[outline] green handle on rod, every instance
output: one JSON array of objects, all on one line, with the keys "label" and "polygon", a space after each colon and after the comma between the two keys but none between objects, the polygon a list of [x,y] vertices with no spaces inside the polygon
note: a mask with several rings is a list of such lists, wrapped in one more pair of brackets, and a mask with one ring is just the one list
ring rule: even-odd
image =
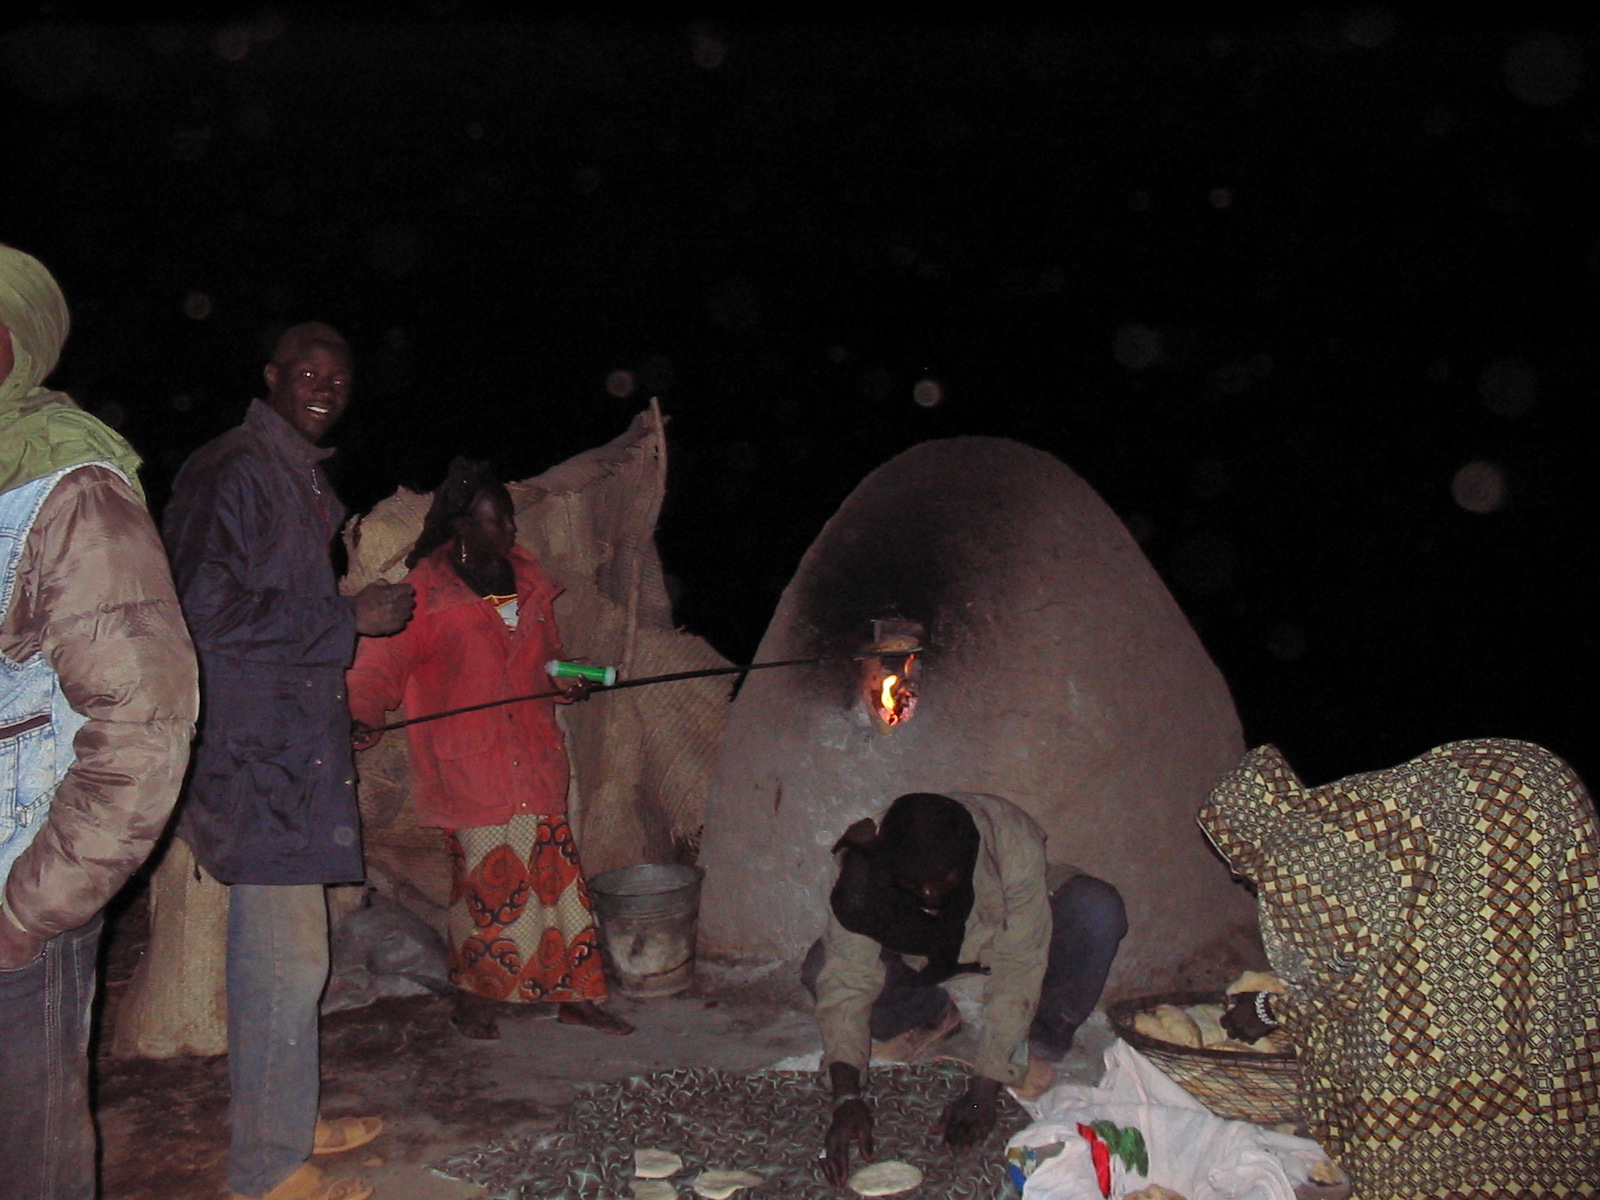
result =
[{"label": "green handle on rod", "polygon": [[578,678],[607,687],[613,686],[617,679],[617,669],[613,666],[601,666],[557,660],[551,660],[544,665],[548,675],[554,679]]}]

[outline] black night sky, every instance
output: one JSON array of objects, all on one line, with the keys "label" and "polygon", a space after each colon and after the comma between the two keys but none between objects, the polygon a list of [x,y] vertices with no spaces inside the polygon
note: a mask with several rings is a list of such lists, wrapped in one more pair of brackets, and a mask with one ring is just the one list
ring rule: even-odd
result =
[{"label": "black night sky", "polygon": [[1251,742],[1276,741],[1310,783],[1392,764],[1450,738],[1495,735],[1539,741],[1596,777],[1596,394],[1600,371],[1600,25],[1547,20],[1527,5],[1469,21],[1372,6],[1166,20],[1104,9],[1053,21],[507,15],[449,0],[400,2],[379,19],[356,7],[176,10],[113,18],[66,3],[38,5],[0,26],[1,239],[40,256],[63,283],[76,324],[55,383],[124,431],[144,455],[155,505],[187,452],[239,419],[275,330],[305,318],[332,321],[356,347],[357,396],[336,441],[345,498],[361,510],[402,484],[431,489],[452,453],[492,457],[508,477],[526,477],[617,434],[653,394],[670,416],[670,492],[659,543],[680,589],[679,619],[736,660],[751,655],[784,584],[823,523],[866,472],[922,439],[972,433],[1006,435],[1055,453],[1093,485],[1135,533],[1230,682]]}]

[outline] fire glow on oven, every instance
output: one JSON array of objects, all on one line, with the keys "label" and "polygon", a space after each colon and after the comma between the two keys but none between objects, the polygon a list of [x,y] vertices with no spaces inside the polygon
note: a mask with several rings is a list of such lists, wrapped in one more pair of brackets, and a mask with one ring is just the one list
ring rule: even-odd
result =
[{"label": "fire glow on oven", "polygon": [[904,723],[914,715],[917,702],[917,683],[920,667],[918,654],[921,648],[921,627],[917,623],[903,620],[882,620],[873,622],[873,641],[865,662],[863,698],[875,725],[885,730]]}]

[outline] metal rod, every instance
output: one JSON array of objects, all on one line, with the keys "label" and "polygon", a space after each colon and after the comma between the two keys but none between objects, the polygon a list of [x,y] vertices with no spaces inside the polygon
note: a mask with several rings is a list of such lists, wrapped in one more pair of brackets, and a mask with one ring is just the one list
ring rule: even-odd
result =
[{"label": "metal rod", "polygon": [[[621,680],[609,686],[600,685],[592,689],[592,694],[662,683],[723,675],[740,674],[756,670],[837,662],[857,662],[880,657],[899,657],[920,651],[910,651],[855,656],[841,659],[814,658],[776,661],[718,668],[711,668]],[[490,701],[445,711],[427,714],[390,723],[370,730],[374,735],[416,724],[508,704],[560,697],[566,693],[561,690],[548,690],[542,692]]]}]

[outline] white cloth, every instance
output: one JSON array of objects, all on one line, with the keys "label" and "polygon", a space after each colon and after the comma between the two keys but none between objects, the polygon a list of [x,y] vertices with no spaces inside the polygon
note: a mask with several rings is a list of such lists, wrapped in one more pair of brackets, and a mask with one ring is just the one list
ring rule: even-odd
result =
[{"label": "white cloth", "polygon": [[[1311,1166],[1327,1157],[1315,1142],[1247,1123],[1216,1116],[1125,1041],[1118,1039],[1106,1051],[1104,1076],[1095,1088],[1062,1082],[1025,1106],[1035,1121],[1012,1138],[1007,1147],[1043,1147],[1060,1141],[1063,1151],[1042,1160],[1024,1182],[1023,1200],[1113,1200],[1155,1182],[1192,1200],[1294,1200],[1293,1187],[1308,1180]],[[1111,1189],[1105,1194],[1098,1184],[1091,1146],[1077,1127],[1107,1120],[1122,1129],[1138,1129],[1148,1158],[1148,1175],[1132,1169],[1116,1155],[1111,1156]]]}]

